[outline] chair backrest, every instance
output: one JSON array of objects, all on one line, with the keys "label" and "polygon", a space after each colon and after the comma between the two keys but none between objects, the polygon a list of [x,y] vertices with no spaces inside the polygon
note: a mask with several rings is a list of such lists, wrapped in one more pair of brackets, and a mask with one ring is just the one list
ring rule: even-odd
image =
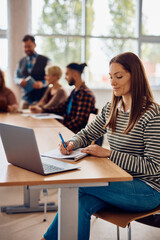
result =
[{"label": "chair backrest", "polygon": [[[88,119],[88,123],[91,123],[95,118],[97,114],[91,113],[90,114]],[[95,141],[92,141],[91,145],[95,144]]]},{"label": "chair backrest", "polygon": [[[100,138],[95,141],[92,141],[91,145],[96,144],[100,146],[102,146],[104,138],[104,136],[101,136]],[[91,123],[96,117],[98,113],[97,111],[97,114],[90,113],[88,120],[88,123]]]}]

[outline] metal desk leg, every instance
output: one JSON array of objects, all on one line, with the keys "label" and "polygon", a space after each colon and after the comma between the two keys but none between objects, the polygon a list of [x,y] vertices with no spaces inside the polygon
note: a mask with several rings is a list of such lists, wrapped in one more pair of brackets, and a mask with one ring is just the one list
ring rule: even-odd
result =
[{"label": "metal desk leg", "polygon": [[69,187],[67,188],[60,188],[59,191],[59,201],[58,206],[59,211],[58,220],[58,240],[77,240],[78,238],[78,233],[77,235],[78,229],[78,188],[73,188]]},{"label": "metal desk leg", "polygon": [[[2,206],[1,209],[2,212],[6,212],[7,214],[20,213],[40,212],[42,212],[44,211],[44,204],[39,204],[39,202],[40,190],[41,190],[38,186],[37,189],[33,188],[35,189],[30,188],[30,186],[24,186],[24,205],[10,206]],[[56,206],[54,202],[47,204],[47,211],[57,211],[58,207]]]}]

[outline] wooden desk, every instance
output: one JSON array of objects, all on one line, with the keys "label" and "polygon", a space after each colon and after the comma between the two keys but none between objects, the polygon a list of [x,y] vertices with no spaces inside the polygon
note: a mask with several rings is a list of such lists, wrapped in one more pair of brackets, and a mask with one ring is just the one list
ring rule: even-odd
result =
[{"label": "wooden desk", "polygon": [[[77,240],[78,212],[78,188],[86,186],[107,186],[108,182],[115,181],[125,181],[132,180],[132,177],[109,160],[102,158],[88,157],[83,160],[77,162],[79,163],[73,163],[80,165],[82,169],[69,172],[55,174],[48,176],[42,176],[14,166],[6,164],[0,167],[0,172],[3,173],[0,177],[0,186],[13,186],[30,185],[30,188],[33,190],[39,186],[41,188],[59,188],[59,198],[58,202],[59,214],[59,240]],[[73,231],[69,231],[70,228]]]},{"label": "wooden desk", "polygon": [[[44,139],[44,135],[47,134],[47,136],[51,136],[49,135],[52,134],[52,129],[51,129],[44,134],[42,128],[55,128],[60,130],[63,132],[64,127],[65,126],[55,119],[35,119],[30,117],[26,117],[19,113],[0,113],[0,122],[24,127],[41,129],[40,134],[38,134],[38,130],[35,131],[37,131],[38,139]],[[35,190],[37,189],[31,190],[29,186],[30,185],[24,186],[24,204],[19,206],[5,206],[1,207],[1,211],[8,213],[13,213],[32,212],[43,212],[44,210],[44,204],[40,204],[39,201],[40,189]],[[50,202],[52,203],[47,203],[47,210],[50,211],[56,211],[57,207],[54,202]],[[49,150],[51,150],[43,147],[48,140],[48,138],[46,138],[46,139],[39,147],[42,153]],[[57,144],[59,141],[59,139],[55,138],[57,139]],[[29,111],[28,111],[24,113],[29,113]],[[71,130],[70,133],[72,133]],[[53,147],[50,148],[53,149]]]},{"label": "wooden desk", "polygon": [[[79,165],[81,169],[64,173],[54,174],[47,176],[42,176],[37,174],[14,166],[7,163],[4,154],[3,157],[3,161],[1,161],[0,168],[1,175],[0,176],[0,186],[25,186],[30,185],[32,189],[37,188],[37,186],[45,188],[53,187],[59,189],[59,202],[58,206],[59,210],[59,233],[58,240],[77,240],[78,213],[78,188],[86,186],[106,186],[108,182],[119,181],[131,181],[132,177],[109,160],[105,158],[98,158],[89,156],[79,161],[73,163]],[[46,151],[56,147],[59,141],[56,136],[60,128],[44,128],[34,128],[38,144],[42,151]],[[65,138],[72,135],[72,132],[67,129],[63,127],[61,131]]]},{"label": "wooden desk", "polygon": [[35,119],[31,117],[26,117],[19,113],[0,113],[0,122],[8,124],[11,124],[19,126],[31,128],[34,128],[39,127],[37,128],[44,127],[59,127],[59,128],[63,127],[63,124],[62,124],[58,121],[55,119]]}]

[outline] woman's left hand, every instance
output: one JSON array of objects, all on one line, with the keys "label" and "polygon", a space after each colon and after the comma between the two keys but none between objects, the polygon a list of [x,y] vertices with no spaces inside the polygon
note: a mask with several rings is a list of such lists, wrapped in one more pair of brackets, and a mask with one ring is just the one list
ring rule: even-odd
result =
[{"label": "woman's left hand", "polygon": [[111,150],[98,146],[99,145],[93,144],[95,145],[90,145],[82,150],[82,152],[87,153],[94,156],[101,157],[110,157]]},{"label": "woman's left hand", "polygon": [[12,104],[14,105],[8,105],[8,112],[12,113],[13,111],[14,113],[17,112],[18,108],[18,105],[16,104]]}]

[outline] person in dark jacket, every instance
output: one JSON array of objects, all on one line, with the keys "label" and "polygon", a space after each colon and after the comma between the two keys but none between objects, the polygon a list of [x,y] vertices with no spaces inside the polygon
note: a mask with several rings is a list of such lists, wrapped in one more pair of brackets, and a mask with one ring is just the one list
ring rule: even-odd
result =
[{"label": "person in dark jacket", "polygon": [[24,53],[25,51],[26,56],[21,59],[18,64],[16,71],[15,81],[17,85],[21,87],[22,93],[22,95],[21,108],[24,109],[28,108],[31,104],[38,102],[42,97],[47,87],[45,81],[45,67],[51,63],[50,59],[45,56],[41,55],[38,54],[35,50],[36,45],[35,40],[35,38],[31,35],[25,35],[23,39],[22,38],[24,49]]}]

